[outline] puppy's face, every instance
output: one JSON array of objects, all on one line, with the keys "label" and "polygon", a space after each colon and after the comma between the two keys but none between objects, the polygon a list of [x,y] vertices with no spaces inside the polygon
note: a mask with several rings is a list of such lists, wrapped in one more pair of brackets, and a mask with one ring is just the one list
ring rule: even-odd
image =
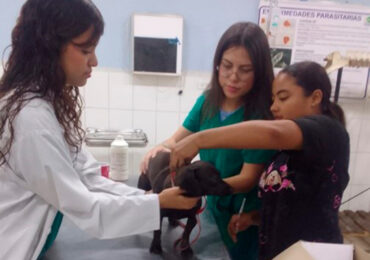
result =
[{"label": "puppy's face", "polygon": [[219,173],[215,167],[211,164],[207,162],[201,161],[197,161],[181,168],[176,175],[175,182],[182,189],[186,191],[185,195],[188,196],[218,195],[222,196],[231,194],[232,190],[230,186],[222,180]]}]

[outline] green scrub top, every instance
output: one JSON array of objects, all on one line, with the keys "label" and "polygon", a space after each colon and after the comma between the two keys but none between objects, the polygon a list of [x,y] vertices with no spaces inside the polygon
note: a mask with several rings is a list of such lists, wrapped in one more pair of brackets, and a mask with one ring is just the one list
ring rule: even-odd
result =
[{"label": "green scrub top", "polygon": [[[228,223],[232,215],[238,213],[244,197],[246,201],[243,212],[248,212],[260,208],[260,202],[257,193],[257,186],[248,193],[236,194],[225,196],[207,196],[207,205],[213,214],[223,241],[227,247],[233,259],[241,259],[241,255],[245,259],[257,259],[258,239],[258,231],[257,227],[251,227],[244,231],[238,233],[238,242],[234,243],[231,239],[227,231]],[[233,149],[201,149],[199,153],[200,159],[212,163],[218,170],[223,178],[234,176],[239,174],[244,163],[261,164],[267,163],[276,152],[271,150]],[[244,106],[239,108],[221,122],[220,113],[201,121],[202,110],[206,96],[202,95],[197,100],[195,104],[183,123],[183,127],[192,132],[196,132],[207,129],[230,125],[244,121]]]}]

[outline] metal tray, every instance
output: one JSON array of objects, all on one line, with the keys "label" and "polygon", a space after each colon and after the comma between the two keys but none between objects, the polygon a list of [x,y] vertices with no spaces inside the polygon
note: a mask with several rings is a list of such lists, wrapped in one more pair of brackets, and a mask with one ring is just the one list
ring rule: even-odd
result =
[{"label": "metal tray", "polygon": [[122,135],[125,141],[128,143],[129,147],[144,147],[147,145],[148,141],[147,135],[143,131],[142,129],[136,129],[114,130],[100,129],[88,127],[86,131],[85,141],[87,146],[98,147],[109,147],[111,143],[118,135]]}]

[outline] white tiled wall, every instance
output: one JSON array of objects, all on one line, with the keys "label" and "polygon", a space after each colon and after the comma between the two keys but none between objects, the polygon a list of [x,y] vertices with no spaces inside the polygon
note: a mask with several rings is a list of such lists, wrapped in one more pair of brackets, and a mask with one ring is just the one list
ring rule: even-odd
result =
[{"label": "white tiled wall", "polygon": [[[138,75],[132,75],[124,71],[97,68],[93,73],[86,86],[81,90],[85,100],[85,106],[84,115],[82,119],[84,127],[90,127],[116,129],[141,128],[147,134],[149,141],[148,145],[144,148],[130,148],[130,170],[131,174],[138,174],[140,161],[146,152],[156,144],[163,141],[176,131],[176,129],[180,126],[193,105],[197,97],[201,94],[209,80],[210,76],[208,73],[201,73],[197,72],[189,73],[180,77],[173,77]],[[90,148],[99,161],[109,161],[109,148],[95,148]]]},{"label": "white tiled wall", "polygon": [[[181,77],[170,77],[134,75],[124,71],[100,68],[95,70],[87,85],[80,90],[85,99],[85,109],[82,117],[83,125],[89,127],[116,129],[141,128],[148,135],[149,143],[146,148],[130,148],[130,174],[139,174],[139,163],[145,152],[171,135],[183,121],[197,98],[203,91],[210,78],[210,73],[188,72]],[[349,171],[351,180],[344,194],[343,201],[357,194],[370,186],[370,96],[366,99],[343,99],[339,102],[346,114],[347,128],[350,135],[351,145],[350,164]],[[370,190],[347,203],[343,204],[341,209],[364,210],[370,211]],[[99,161],[109,161],[107,148],[90,148]],[[2,70],[0,66],[0,75],[2,75]],[[181,89],[183,94],[178,94]]]},{"label": "white tiled wall", "polygon": [[[339,103],[342,107],[346,115],[347,127],[350,136],[351,148],[349,174],[350,172],[350,181],[342,200],[344,201],[354,196],[364,190],[370,187],[370,128],[370,96],[368,93],[368,98],[364,99],[342,99]],[[360,209],[370,211],[370,191],[367,191],[347,203],[343,204],[341,209],[347,209],[356,210]]]}]

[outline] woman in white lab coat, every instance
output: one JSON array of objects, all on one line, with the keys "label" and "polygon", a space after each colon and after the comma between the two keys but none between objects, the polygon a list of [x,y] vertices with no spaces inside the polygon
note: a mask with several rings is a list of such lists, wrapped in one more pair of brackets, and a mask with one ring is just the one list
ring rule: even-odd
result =
[{"label": "woman in white lab coat", "polygon": [[49,248],[55,238],[63,216],[68,218],[81,229],[98,238],[114,238],[159,229],[160,208],[191,208],[198,200],[183,197],[177,187],[166,190],[160,194],[144,194],[144,191],[115,182],[100,176],[100,167],[96,160],[81,146],[84,135],[80,120],[82,106],[78,87],[85,85],[92,71],[92,67],[97,65],[95,49],[104,27],[102,16],[94,4],[89,0],[27,0],[23,6],[15,27],[12,32],[11,52],[0,82],[0,243],[0,259],[37,259]]}]

